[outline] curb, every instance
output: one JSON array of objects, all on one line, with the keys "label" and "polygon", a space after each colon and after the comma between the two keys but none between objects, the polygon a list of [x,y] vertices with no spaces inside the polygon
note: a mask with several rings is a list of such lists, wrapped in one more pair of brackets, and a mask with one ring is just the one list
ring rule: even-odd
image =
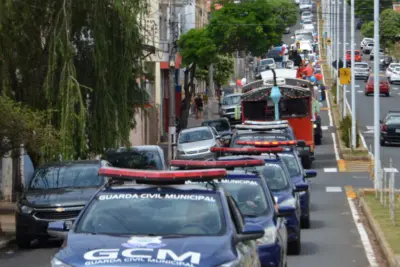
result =
[{"label": "curb", "polygon": [[385,238],[383,232],[381,228],[374,218],[373,218],[371,210],[365,202],[362,196],[359,199],[361,208],[365,217],[367,220],[368,224],[372,230],[379,245],[382,251],[389,263],[391,267],[400,267],[400,255],[395,255],[393,251],[390,247]]}]

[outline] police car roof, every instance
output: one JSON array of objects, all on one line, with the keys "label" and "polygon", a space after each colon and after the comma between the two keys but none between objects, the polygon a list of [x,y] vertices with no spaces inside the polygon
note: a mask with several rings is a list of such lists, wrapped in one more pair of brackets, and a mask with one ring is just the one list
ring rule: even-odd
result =
[{"label": "police car roof", "polygon": [[[144,184],[137,184],[133,182],[127,183],[118,183],[112,184],[108,186],[103,187],[98,193],[106,193],[104,192],[111,193],[109,192],[115,193],[115,191],[119,191],[140,190],[154,188],[162,188],[175,190],[180,191],[184,193],[188,191],[195,191],[198,193],[204,192],[202,193],[217,192],[221,190],[217,187],[211,186],[210,184],[205,182],[203,183],[178,184],[168,185]],[[221,178],[226,180],[226,177]]]},{"label": "police car roof", "polygon": [[227,156],[219,157],[218,160],[246,160],[257,159],[261,159],[265,161],[267,163],[272,163],[276,162],[279,163],[282,161],[278,158],[268,158],[264,155],[239,155],[235,156]]}]

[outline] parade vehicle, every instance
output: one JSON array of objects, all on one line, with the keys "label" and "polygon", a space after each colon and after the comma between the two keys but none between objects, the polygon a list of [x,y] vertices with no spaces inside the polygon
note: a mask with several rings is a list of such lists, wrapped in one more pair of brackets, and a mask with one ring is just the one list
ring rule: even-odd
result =
[{"label": "parade vehicle", "polygon": [[[306,146],[300,151],[302,162],[304,168],[310,168],[314,157],[315,142],[314,137],[314,122],[317,116],[313,107],[318,102],[316,99],[317,95],[312,84],[308,81],[300,79],[285,78],[285,84],[279,86],[281,96],[279,100],[279,120],[287,120],[294,131],[297,140],[305,140]],[[271,91],[274,86],[268,84],[252,90],[242,95],[241,104],[242,105],[241,112],[242,122],[250,120],[253,121],[275,121],[275,105],[271,97]],[[276,77],[280,77],[277,73]]]},{"label": "parade vehicle", "polygon": [[271,158],[270,153],[275,153],[284,151],[284,147],[263,147],[261,148],[250,147],[246,148],[213,148],[212,150],[221,156],[216,159],[219,160],[225,161],[230,160],[240,160],[263,159],[266,165],[260,166],[235,167],[233,171],[243,171],[261,176],[266,182],[280,208],[293,208],[296,210],[294,214],[286,219],[286,226],[288,233],[288,253],[298,255],[301,251],[301,226],[300,222],[301,210],[299,196],[298,192],[303,192],[308,190],[309,186],[307,183],[295,185],[292,183],[290,175],[284,162],[279,158]]},{"label": "parade vehicle", "polygon": [[[285,164],[291,177],[292,181],[296,186],[300,186],[305,183],[310,185],[309,180],[307,179],[316,177],[317,172],[313,170],[306,170],[302,167],[301,162],[296,151],[293,147],[287,145],[287,142],[268,142],[242,141],[238,141],[239,144],[242,145],[258,147],[284,147],[284,151],[275,153],[275,157],[279,157]],[[310,203],[311,205],[310,197],[311,195],[310,186],[307,191],[299,192],[300,199],[301,213],[301,224],[303,228],[310,228]]]},{"label": "parade vehicle", "polygon": [[[228,172],[227,178],[215,180],[222,187],[233,197],[238,204],[239,208],[244,216],[246,222],[256,223],[262,226],[265,230],[265,234],[263,238],[257,240],[258,252],[262,266],[270,266],[278,267],[287,265],[287,232],[283,217],[292,215],[295,211],[294,209],[282,209],[275,210],[275,202],[273,196],[266,183],[260,176],[242,171]],[[198,169],[221,168],[231,169],[239,167],[260,166],[264,165],[264,159],[255,160],[204,161],[171,160],[170,166],[186,169]]]},{"label": "parade vehicle", "polygon": [[35,171],[33,175],[26,180],[23,194],[17,204],[17,209],[15,215],[16,244],[20,248],[29,248],[35,239],[44,240],[48,239],[47,227],[50,222],[62,220],[69,223],[74,221],[87,203],[100,187],[101,187],[107,182],[105,178],[98,176],[99,169],[103,166],[111,166],[110,163],[104,160],[84,160],[82,161],[65,161],[49,163],[39,166]]},{"label": "parade vehicle", "polygon": [[[234,199],[212,180],[226,177],[227,173],[225,169],[196,170],[192,171],[147,171],[108,167],[100,169],[99,176],[110,177],[109,181],[91,200],[71,227],[63,222],[53,222],[48,226],[49,235],[65,237],[64,244],[51,261],[52,266],[138,266],[260,266],[255,240],[262,238],[265,234],[263,227],[253,223],[246,223]],[[184,184],[189,181],[204,183],[199,184]]]}]

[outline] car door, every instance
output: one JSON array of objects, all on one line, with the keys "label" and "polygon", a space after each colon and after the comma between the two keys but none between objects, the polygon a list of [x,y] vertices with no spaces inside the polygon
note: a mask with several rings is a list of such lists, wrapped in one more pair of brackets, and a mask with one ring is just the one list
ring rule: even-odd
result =
[{"label": "car door", "polygon": [[215,140],[218,147],[222,147],[222,143],[220,139],[218,138],[216,137],[219,136],[219,135],[215,128],[214,127],[210,127],[211,130]]},{"label": "car door", "polygon": [[[256,241],[246,241],[244,242],[240,242],[236,244],[236,248],[239,255],[240,262],[240,266],[248,267],[255,266],[260,266],[258,254],[256,248]],[[236,233],[240,233],[243,231],[245,222],[236,202],[230,195],[227,198],[230,210],[232,216],[233,224],[235,227]]]},{"label": "car door", "polygon": [[[284,249],[285,255],[287,254],[287,241],[288,237],[286,225],[285,226],[286,219],[283,217],[277,217],[276,220],[276,228],[278,235],[279,242]],[[266,186],[268,188],[268,192],[271,197],[272,202],[274,206],[274,207],[278,207],[278,203],[277,203],[271,190]],[[279,211],[275,210],[276,213]]]}]

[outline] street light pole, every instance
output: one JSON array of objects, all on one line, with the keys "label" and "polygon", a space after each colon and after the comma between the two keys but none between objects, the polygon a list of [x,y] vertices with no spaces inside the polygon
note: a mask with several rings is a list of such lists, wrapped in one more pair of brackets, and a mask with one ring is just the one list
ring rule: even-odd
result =
[{"label": "street light pole", "polygon": [[175,6],[173,0],[170,3],[170,39],[169,43],[170,43],[169,51],[170,49],[169,62],[170,71],[169,76],[169,113],[168,142],[168,159],[171,160],[173,159],[173,145],[175,141],[176,130],[175,103],[175,61],[176,52],[175,45],[175,15],[174,8]]},{"label": "street light pole", "polygon": [[[351,98],[352,120],[352,147],[355,149],[357,146],[357,132],[356,125],[357,117],[356,104],[355,83],[355,72],[351,70],[351,94],[352,100]],[[353,69],[355,62],[355,0],[351,0],[351,65]]]},{"label": "street light pole", "polygon": [[375,162],[374,177],[375,177],[374,181],[375,189],[377,188],[377,182],[380,168],[381,164],[380,159],[380,125],[379,121],[380,115],[380,91],[379,84],[380,86],[379,76],[379,59],[380,61],[379,52],[380,48],[379,37],[379,0],[374,0],[374,146]]},{"label": "street light pole", "polygon": [[273,71],[273,76],[274,84],[271,90],[270,97],[274,104],[275,112],[275,120],[278,121],[280,116],[279,115],[279,103],[281,96],[280,90],[278,86],[277,87],[276,74],[274,69],[271,69],[272,73]]},{"label": "street light pole", "polygon": [[[347,34],[347,25],[346,18],[347,20],[346,8],[347,6],[345,0],[341,0],[343,1],[343,42],[342,40],[343,46],[343,62],[345,67],[347,67],[346,56],[346,52]],[[346,93],[347,87],[344,83],[343,88],[343,117],[346,117],[347,115],[347,108],[346,104],[347,100],[347,95]]]},{"label": "street light pole", "polygon": [[[340,89],[339,70],[339,58],[340,60],[339,51],[339,27],[340,23],[339,8],[339,0],[337,0],[335,1],[336,7],[336,31],[336,48],[335,46],[336,52],[335,51],[336,57],[336,72],[337,70],[336,76],[336,80],[337,88],[336,86],[337,94],[337,101],[339,113],[339,116],[341,116],[340,107]],[[341,0],[343,1],[345,0]]]}]

